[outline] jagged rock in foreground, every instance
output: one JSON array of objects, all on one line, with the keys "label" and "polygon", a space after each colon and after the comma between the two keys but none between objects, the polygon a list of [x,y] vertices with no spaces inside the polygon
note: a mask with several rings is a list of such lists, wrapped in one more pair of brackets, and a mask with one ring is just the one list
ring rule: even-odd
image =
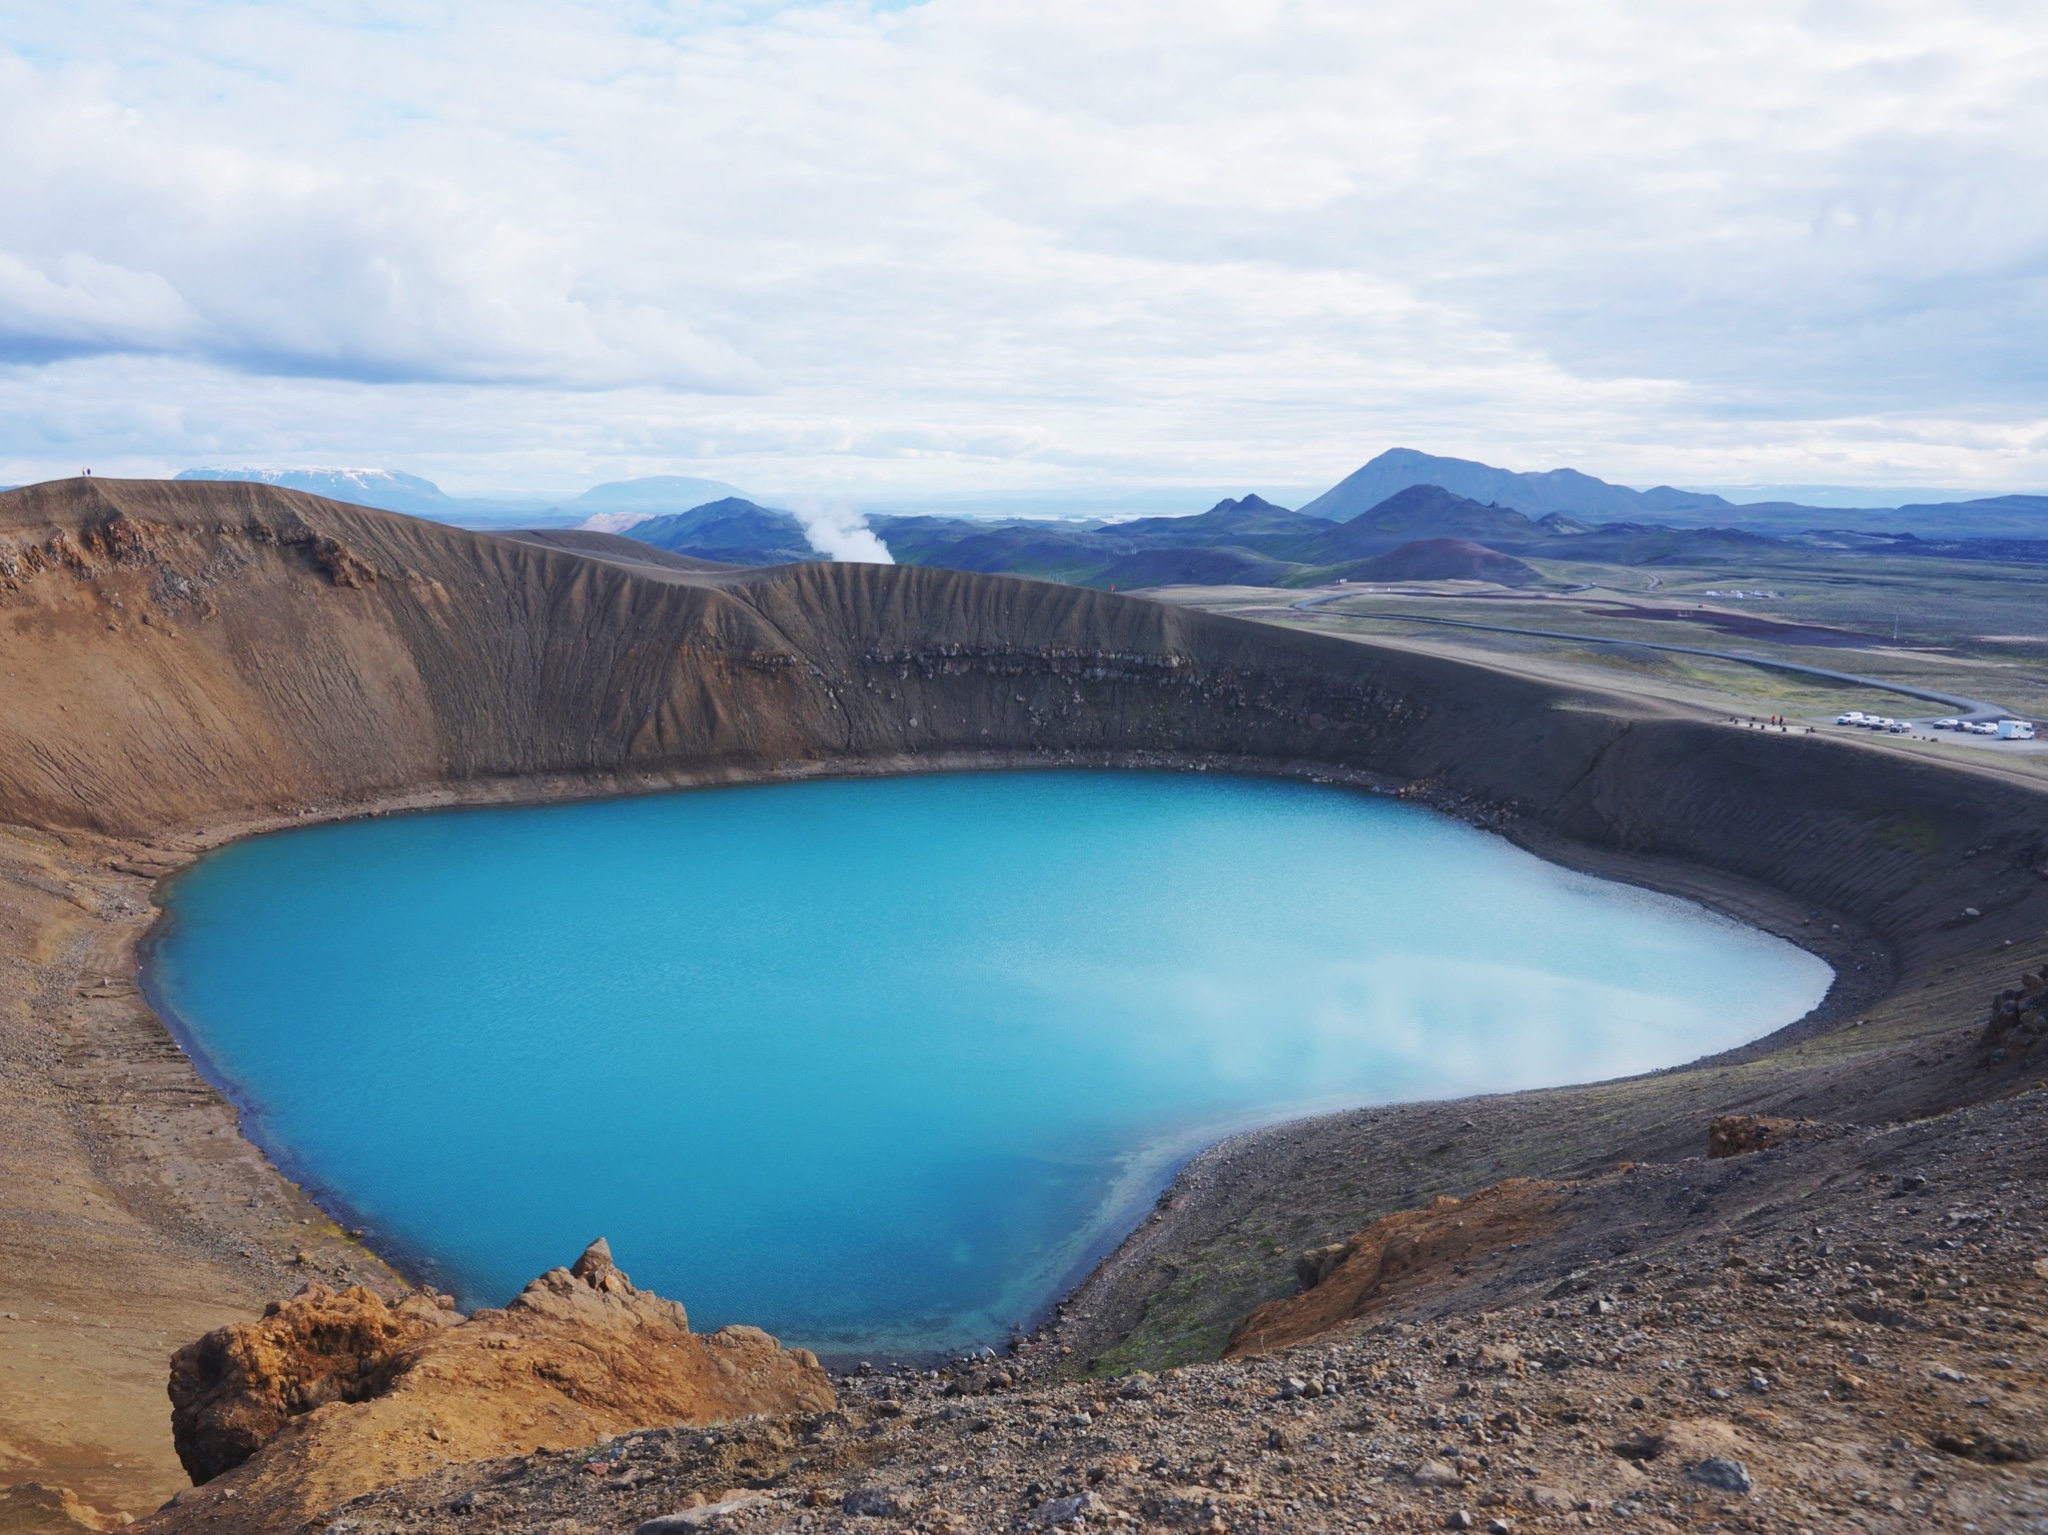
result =
[{"label": "jagged rock in foreground", "polygon": [[313,1285],[260,1320],[224,1328],[179,1353],[171,1379],[180,1453],[196,1476],[221,1463],[231,1466],[136,1526],[147,1532],[227,1527],[239,1532],[284,1531],[363,1493],[449,1464],[581,1445],[646,1426],[715,1423],[756,1415],[828,1410],[836,1401],[828,1376],[808,1350],[784,1348],[760,1329],[739,1326],[693,1335],[681,1305],[633,1286],[600,1239],[572,1267],[543,1273],[505,1307],[456,1320],[439,1297],[418,1294],[391,1305],[364,1289],[333,1293]]},{"label": "jagged rock in foreground", "polygon": [[384,1394],[411,1358],[410,1347],[433,1330],[457,1323],[451,1298],[423,1290],[392,1303],[366,1288],[354,1285],[338,1293],[315,1281],[286,1302],[272,1302],[261,1320],[218,1328],[173,1355],[169,1387],[174,1445],[194,1484],[205,1483],[249,1459],[293,1419],[333,1402],[360,1403]]}]

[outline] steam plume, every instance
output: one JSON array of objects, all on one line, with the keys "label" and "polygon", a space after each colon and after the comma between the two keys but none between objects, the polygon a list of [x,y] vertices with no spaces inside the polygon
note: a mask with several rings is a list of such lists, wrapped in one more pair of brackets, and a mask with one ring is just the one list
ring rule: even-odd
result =
[{"label": "steam plume", "polygon": [[891,565],[895,563],[892,555],[880,538],[869,528],[861,515],[848,507],[798,501],[789,508],[802,524],[806,538],[814,549],[836,561]]}]

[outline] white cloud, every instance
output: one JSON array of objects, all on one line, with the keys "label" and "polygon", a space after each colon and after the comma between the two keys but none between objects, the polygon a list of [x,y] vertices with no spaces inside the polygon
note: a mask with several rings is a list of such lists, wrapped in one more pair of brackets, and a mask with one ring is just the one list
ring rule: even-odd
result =
[{"label": "white cloud", "polygon": [[193,344],[205,329],[199,316],[168,281],[158,274],[137,272],[74,250],[41,265],[0,249],[0,356],[30,361],[94,351],[163,351]]},{"label": "white cloud", "polygon": [[1878,0],[1375,4],[1312,0],[934,0],[920,6],[528,3],[300,8],[114,0],[61,9],[14,3],[0,70],[0,352],[0,405],[20,413],[0,443],[0,476],[66,466],[85,448],[119,461],[316,457],[388,462],[473,486],[676,468],[831,497],[884,487],[1162,480],[1305,482],[1334,477],[1393,441],[1535,467],[1570,461],[1617,478],[2048,484],[2048,16],[2024,3]]},{"label": "white cloud", "polygon": [[336,154],[265,140],[264,113],[187,125],[173,104],[130,110],[116,105],[119,78],[38,71],[15,58],[0,75],[0,194],[17,216],[0,228],[0,358],[154,352],[196,358],[248,373],[391,381],[434,380],[596,387],[648,382],[711,391],[758,387],[761,372],[731,347],[700,335],[671,308],[625,293],[580,287],[575,250],[510,204],[474,193],[452,166],[438,178],[388,143],[382,156],[344,141]]}]

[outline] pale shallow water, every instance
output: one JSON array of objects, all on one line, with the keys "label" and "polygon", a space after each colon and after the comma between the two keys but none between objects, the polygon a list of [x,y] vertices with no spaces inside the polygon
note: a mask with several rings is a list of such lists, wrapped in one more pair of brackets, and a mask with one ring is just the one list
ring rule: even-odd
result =
[{"label": "pale shallow water", "polygon": [[602,1233],[636,1281],[685,1302],[699,1328],[745,1320],[828,1353],[910,1353],[994,1342],[1043,1307],[1136,1218],[1184,1156],[1226,1131],[1329,1107],[1565,1083],[1671,1065],[1766,1034],[1819,1002],[1831,972],[1800,949],[1677,900],[1576,875],[1438,815],[1350,791],[1271,781],[1174,774],[1043,772],[812,782],[526,809],[457,811],[362,821],[269,835],[224,849],[175,882],[146,979],[209,1073],[239,1100],[257,1142],[378,1242],[471,1303],[498,1302]]}]

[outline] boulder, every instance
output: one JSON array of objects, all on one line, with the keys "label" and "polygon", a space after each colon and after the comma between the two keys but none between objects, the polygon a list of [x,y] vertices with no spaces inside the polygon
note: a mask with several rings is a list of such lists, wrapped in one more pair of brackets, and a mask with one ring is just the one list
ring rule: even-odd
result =
[{"label": "boulder", "polygon": [[641,1522],[635,1528],[633,1535],[686,1535],[720,1523],[732,1516],[760,1506],[771,1501],[766,1494],[754,1491],[737,1490],[713,1501]]},{"label": "boulder", "polygon": [[1506,1375],[1522,1378],[1527,1374],[1527,1368],[1523,1352],[1518,1346],[1506,1343],[1487,1342],[1480,1346],[1473,1358],[1472,1367],[1476,1373]]},{"label": "boulder", "polygon": [[2024,1061],[2033,1058],[2044,1039],[2048,1039],[2048,969],[2023,974],[2017,987],[2004,989],[1994,998],[1988,1018],[1977,1045],[1978,1060],[1984,1065],[2002,1065],[2015,1058]]},{"label": "boulder", "polygon": [[1751,1154],[1784,1145],[1826,1139],[1841,1133],[1839,1127],[1820,1121],[1753,1115],[1730,1114],[1717,1116],[1710,1122],[1708,1133],[1708,1157],[1718,1159]]},{"label": "boulder", "polygon": [[1338,1242],[1303,1250],[1296,1259],[1296,1274],[1303,1291],[1313,1289],[1325,1279],[1343,1259],[1348,1249],[1348,1243]]},{"label": "boulder", "polygon": [[1742,1494],[1751,1492],[1754,1482],[1745,1462],[1719,1457],[1710,1457],[1690,1467],[1686,1474],[1688,1478],[1700,1484],[1720,1491]]},{"label": "boulder", "polygon": [[1031,1524],[1048,1528],[1081,1523],[1093,1518],[1099,1522],[1110,1512],[1109,1505],[1093,1492],[1085,1491],[1079,1493],[1046,1501],[1033,1510],[1028,1518]]},{"label": "boulder", "polygon": [[922,1498],[916,1489],[903,1487],[865,1487],[849,1491],[842,1501],[842,1511],[849,1516],[860,1518],[904,1518],[922,1506]]}]

